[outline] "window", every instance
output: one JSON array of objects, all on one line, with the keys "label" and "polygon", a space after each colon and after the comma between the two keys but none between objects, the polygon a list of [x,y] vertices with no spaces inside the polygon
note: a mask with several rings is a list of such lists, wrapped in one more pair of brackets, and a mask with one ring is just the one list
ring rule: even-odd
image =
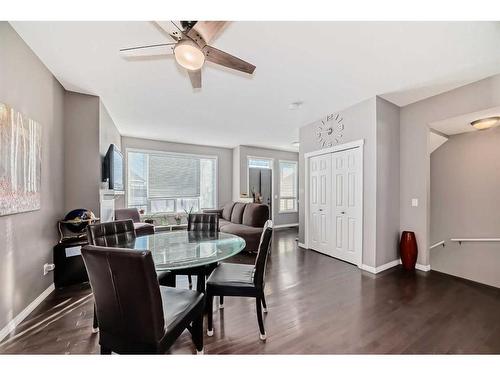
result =
[{"label": "window", "polygon": [[272,167],[272,160],[270,159],[257,158],[253,158],[249,157],[248,160],[248,167],[251,168],[258,168],[271,169]]},{"label": "window", "polygon": [[148,213],[171,213],[189,211],[197,212],[203,209],[216,208],[216,172],[217,158],[184,154],[166,153],[151,151],[127,151],[127,172],[128,176],[127,187],[128,206],[143,209]]},{"label": "window", "polygon": [[280,194],[279,211],[282,212],[293,212],[297,211],[297,184],[298,180],[297,175],[297,162],[289,161],[280,161],[279,164],[280,183],[279,190]]}]

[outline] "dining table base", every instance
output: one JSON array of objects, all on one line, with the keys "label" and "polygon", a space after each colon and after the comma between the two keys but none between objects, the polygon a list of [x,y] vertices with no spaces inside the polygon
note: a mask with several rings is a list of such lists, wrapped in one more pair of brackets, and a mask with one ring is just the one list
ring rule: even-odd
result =
[{"label": "dining table base", "polygon": [[205,294],[206,288],[206,279],[213,271],[218,265],[218,262],[213,264],[205,265],[204,266],[186,269],[168,271],[159,277],[159,281],[160,285],[171,287],[176,287],[176,275],[187,275],[196,276],[197,280],[197,284],[196,289],[197,291]]}]

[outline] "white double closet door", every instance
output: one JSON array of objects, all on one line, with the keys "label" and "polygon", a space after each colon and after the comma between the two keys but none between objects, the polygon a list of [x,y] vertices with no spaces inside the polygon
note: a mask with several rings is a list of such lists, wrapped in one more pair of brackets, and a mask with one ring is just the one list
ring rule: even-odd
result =
[{"label": "white double closet door", "polygon": [[362,242],[362,154],[359,148],[352,149],[315,156],[309,158],[309,238],[309,247],[315,250],[345,261],[359,265],[361,262]]}]

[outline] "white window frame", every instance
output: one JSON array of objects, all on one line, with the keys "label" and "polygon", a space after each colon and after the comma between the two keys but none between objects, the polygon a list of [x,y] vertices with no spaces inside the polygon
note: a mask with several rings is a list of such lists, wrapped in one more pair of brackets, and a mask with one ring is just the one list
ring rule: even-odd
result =
[{"label": "white window frame", "polygon": [[[132,148],[126,147],[125,150],[125,176],[125,205],[128,209],[129,205],[128,198],[128,176],[129,172],[128,167],[128,158],[129,152],[144,153],[149,153],[167,155],[178,155],[195,157],[202,158],[215,159],[215,196],[214,209],[218,208],[219,196],[219,191],[218,187],[219,183],[219,159],[218,155],[200,154],[190,153],[186,153],[171,151],[165,151],[150,149]],[[174,212],[165,212],[165,214],[177,214],[177,206]],[[204,208],[200,207],[200,211]]]},{"label": "white window frame", "polygon": [[274,220],[275,205],[276,203],[274,198],[275,194],[275,168],[274,164],[275,160],[274,158],[266,157],[261,157],[257,156],[247,155],[246,170],[246,185],[247,197],[251,197],[249,177],[250,159],[254,159],[270,161],[270,168],[261,168],[264,169],[271,169],[271,195],[272,203],[271,216],[271,220]]},{"label": "white window frame", "polygon": [[[292,160],[284,160],[280,159],[278,162],[278,174],[279,172],[278,179],[279,183],[278,196],[278,211],[280,214],[293,213],[297,213],[298,211],[298,166],[298,161]],[[281,175],[282,171],[281,168],[281,163],[295,164],[296,168],[295,185],[296,183],[296,197],[281,196]],[[293,210],[281,210],[281,199],[295,199],[295,209]]]},{"label": "white window frame", "polygon": [[250,164],[250,160],[259,160],[266,161],[270,162],[270,168],[252,166],[252,168],[271,169],[272,171],[273,167],[274,158],[273,160],[273,158],[259,157],[258,157],[247,155],[247,169],[251,168]]}]

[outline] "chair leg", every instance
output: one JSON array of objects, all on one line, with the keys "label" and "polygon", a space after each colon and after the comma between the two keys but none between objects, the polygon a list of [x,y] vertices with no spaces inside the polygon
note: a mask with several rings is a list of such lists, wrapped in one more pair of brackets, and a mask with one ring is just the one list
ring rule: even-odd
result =
[{"label": "chair leg", "polygon": [[192,333],[191,331],[193,342],[195,345],[197,352],[197,354],[204,354],[203,341],[203,313],[201,313],[199,317],[195,319],[192,323]]},{"label": "chair leg", "polygon": [[214,331],[213,330],[213,300],[214,296],[209,294],[206,296],[207,312],[207,336],[213,336]]},{"label": "chair leg", "polygon": [[159,278],[159,284],[163,286],[172,287],[176,287],[176,275],[169,272]]},{"label": "chair leg", "polygon": [[96,306],[94,302],[93,315],[93,320],[92,333],[96,333],[99,332],[98,319],[97,321]]},{"label": "chair leg", "polygon": [[192,289],[192,277],[193,276],[189,275],[188,276],[189,289]]},{"label": "chair leg", "polygon": [[262,296],[261,297],[262,301],[260,302],[262,302],[263,312],[266,313],[268,312],[267,308],[267,304],[265,298],[264,292],[262,292]]},{"label": "chair leg", "polygon": [[220,295],[222,296],[219,296],[219,309],[223,309],[224,307],[224,296]]},{"label": "chair leg", "polygon": [[201,272],[196,275],[197,277],[197,291],[201,293],[205,293],[206,284],[205,281],[205,277],[204,273]]},{"label": "chair leg", "polygon": [[101,346],[100,349],[100,354],[103,355],[110,355],[112,353],[111,349],[107,348],[103,346]]},{"label": "chair leg", "polygon": [[256,305],[257,315],[260,333],[260,339],[264,341],[265,340],[267,339],[263,321],[261,302],[261,298],[257,296],[256,301]]}]

